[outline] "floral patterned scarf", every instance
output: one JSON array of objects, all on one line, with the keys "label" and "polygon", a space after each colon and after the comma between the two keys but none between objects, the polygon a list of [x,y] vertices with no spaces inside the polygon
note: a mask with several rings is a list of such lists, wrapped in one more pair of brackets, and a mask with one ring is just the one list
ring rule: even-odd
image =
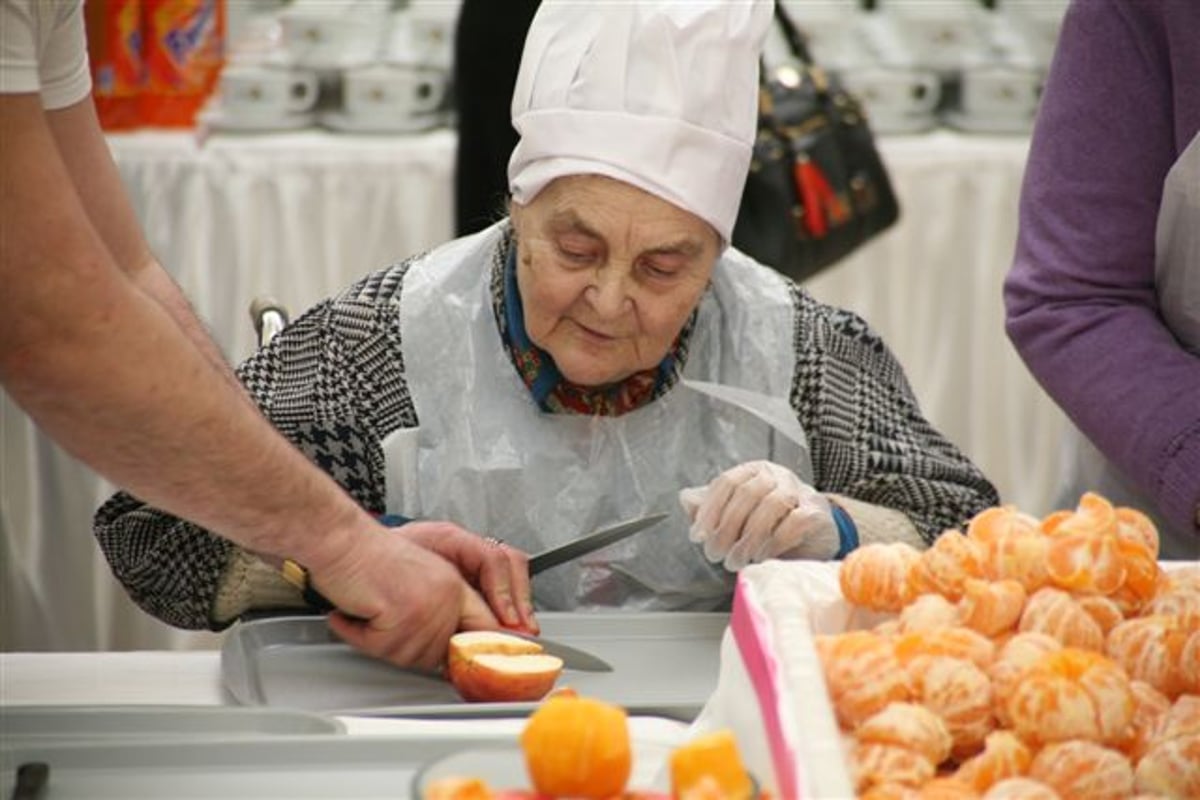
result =
[{"label": "floral patterned scarf", "polygon": [[571,413],[606,416],[618,416],[640,407],[660,395],[673,385],[686,358],[687,343],[696,318],[694,312],[675,340],[669,352],[656,368],[636,373],[618,383],[600,387],[574,385],[562,376],[550,355],[536,346],[529,338],[525,328],[522,305],[516,277],[516,242],[510,238],[506,243],[507,253],[504,259],[495,311],[503,342],[510,352],[514,365],[540,408],[546,412]]}]

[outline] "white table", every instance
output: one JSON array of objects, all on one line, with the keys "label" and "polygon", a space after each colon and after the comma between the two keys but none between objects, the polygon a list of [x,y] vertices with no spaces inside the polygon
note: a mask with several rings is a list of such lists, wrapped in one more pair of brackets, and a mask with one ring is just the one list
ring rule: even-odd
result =
[{"label": "white table", "polygon": [[[305,132],[255,136],[214,136],[201,147],[189,134],[148,132],[111,137],[112,150],[154,250],[175,275],[229,357],[236,361],[251,353],[255,339],[245,311],[253,297],[272,293],[296,313],[374,269],[450,238],[454,132],[442,130],[414,136],[372,137]],[[1028,144],[1022,137],[967,136],[943,131],[927,135],[880,140],[903,206],[899,225],[808,287],[821,299],[856,310],[877,328],[900,358],[928,417],[992,477],[1005,500],[1033,513],[1049,512],[1057,484],[1058,442],[1065,420],[1029,376],[1004,336],[1000,285],[1013,251],[1018,193]],[[211,646],[216,640],[170,629],[136,610],[112,578],[90,535],[90,516],[113,488],[39,435],[5,395],[0,400],[0,537],[3,544],[0,650],[150,649]]]},{"label": "white table", "polygon": [[[101,706],[225,706],[237,704],[222,685],[219,650],[167,651],[0,653],[0,715],[5,707],[62,705]],[[364,716],[338,716],[349,732],[356,734],[388,734],[411,731],[432,731],[476,735],[480,733],[515,733],[524,725],[525,718],[422,720]],[[632,717],[634,732],[641,738],[672,745],[681,741],[689,726],[678,720],[655,717]]]},{"label": "white table", "polygon": [[[114,706],[120,714],[133,707],[224,706],[231,702],[221,683],[218,652],[118,652],[114,653],[0,653],[0,713],[23,706]],[[304,764],[315,771],[309,779],[287,771],[284,780],[306,780],[304,797],[344,797],[355,781],[372,782],[379,778],[356,771],[348,754],[353,747],[362,759],[363,752],[382,753],[385,764],[436,739],[452,750],[481,737],[516,738],[526,723],[526,718],[460,719],[409,719],[374,717],[338,716],[348,738],[376,737],[370,742],[346,741],[343,736],[324,733],[275,734],[259,737],[274,740],[275,750],[254,750],[264,754],[284,749],[291,742],[307,739],[331,766],[326,773],[309,761]],[[646,758],[638,764],[637,781],[646,782],[658,775],[670,750],[686,740],[690,726],[677,720],[652,717],[629,717],[629,730],[635,753]],[[230,763],[220,754],[222,745],[209,734],[210,748],[200,751],[183,743],[185,768],[204,773],[208,757],[223,765]],[[120,747],[123,737],[146,737],[145,731],[103,729],[103,748]],[[384,797],[407,797],[406,786],[388,786]],[[178,750],[168,748],[162,758],[180,760]],[[229,773],[236,777],[237,771],[226,766],[213,772]],[[354,797],[366,796],[362,786],[356,786]],[[161,709],[176,715],[188,709]],[[37,756],[52,763],[52,780],[55,757]],[[168,745],[181,740],[168,737],[161,737]],[[368,758],[378,768],[380,755]],[[183,774],[187,771],[173,765],[170,769]],[[266,775],[275,768],[261,766]],[[15,744],[0,740],[0,747]],[[237,741],[226,746],[238,750]]]}]

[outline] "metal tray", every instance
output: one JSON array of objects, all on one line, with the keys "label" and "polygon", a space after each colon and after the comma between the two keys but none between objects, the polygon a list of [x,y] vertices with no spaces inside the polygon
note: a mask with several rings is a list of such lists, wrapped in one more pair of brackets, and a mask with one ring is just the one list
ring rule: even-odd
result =
[{"label": "metal tray", "polygon": [[[240,704],[287,707],[326,712],[431,718],[521,716],[532,712],[536,703],[466,703],[460,699],[451,685],[439,676],[403,670],[360,654],[336,640],[321,617],[282,617],[239,624],[228,633],[221,652],[222,677],[229,692]],[[692,721],[716,687],[721,639],[728,622],[728,613],[610,612],[582,613],[546,612],[538,614],[543,636],[588,651],[612,664],[613,672],[602,673],[565,670],[557,685],[624,706],[629,712]]]},{"label": "metal tray", "polygon": [[128,706],[33,705],[29,706],[6,706],[0,709],[0,741],[5,747],[32,744],[74,743],[136,739],[153,741],[206,738],[221,740],[245,737],[294,735],[342,734],[346,727],[339,720],[307,711],[259,708],[188,706]]},{"label": "metal tray", "polygon": [[334,798],[342,800],[410,798],[414,776],[427,762],[467,748],[512,744],[514,738],[419,737],[316,735],[249,739],[221,742],[206,740],[131,744],[114,740],[69,744],[32,744],[0,749],[0,790],[6,798],[16,782],[17,770],[22,763],[41,762],[49,766],[48,781],[40,797],[46,800],[173,798],[218,798],[298,800],[304,798]]}]

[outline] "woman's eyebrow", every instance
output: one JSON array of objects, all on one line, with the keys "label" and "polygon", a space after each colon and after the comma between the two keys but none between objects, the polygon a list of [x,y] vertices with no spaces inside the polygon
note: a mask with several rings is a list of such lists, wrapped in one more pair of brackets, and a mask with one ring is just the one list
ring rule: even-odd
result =
[{"label": "woman's eyebrow", "polygon": [[[555,234],[570,233],[578,233],[599,240],[604,238],[600,233],[590,226],[573,210],[564,210],[553,213],[547,220],[547,228]],[[695,258],[703,252],[703,245],[693,238],[686,237],[650,248],[642,252],[647,255],[677,255],[687,258]]]},{"label": "woman's eyebrow", "polygon": [[703,246],[695,240],[690,238],[686,238],[652,248],[645,250],[646,254],[655,255],[680,255],[689,258],[699,255],[703,250]]},{"label": "woman's eyebrow", "polygon": [[548,220],[548,228],[555,233],[564,233],[571,232],[580,233],[598,239],[604,238],[598,232],[581,219],[575,211],[571,210],[555,212]]}]

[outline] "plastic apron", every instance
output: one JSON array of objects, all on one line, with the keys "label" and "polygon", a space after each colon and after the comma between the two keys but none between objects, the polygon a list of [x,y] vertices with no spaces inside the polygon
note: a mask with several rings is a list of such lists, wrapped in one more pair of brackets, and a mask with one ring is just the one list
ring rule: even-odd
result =
[{"label": "plastic apron", "polygon": [[606,525],[652,512],[669,512],[670,518],[628,539],[540,574],[533,583],[536,606],[553,610],[616,606],[664,610],[709,610],[729,607],[735,575],[706,561],[700,547],[687,540],[688,523],[676,497],[680,488],[705,484],[723,470],[749,460],[768,459],[787,465],[811,483],[812,472],[805,435],[788,400],[794,368],[794,309],[782,279],[731,252],[715,266],[712,289],[703,296],[682,381],[652,403],[617,418],[544,413],[538,409],[504,349],[495,320],[489,286],[491,265],[504,229],[499,225],[438,249],[408,270],[400,302],[403,359],[420,427],[396,432],[382,443],[387,464],[389,512],[453,521],[475,532],[495,536],[529,553],[564,543]]},{"label": "plastic apron", "polygon": [[[1172,167],[1166,178],[1156,229],[1156,287],[1162,315],[1168,327],[1188,350],[1200,356],[1200,134],[1197,134]],[[1073,428],[1067,440],[1067,456],[1070,462],[1071,481],[1064,496],[1064,504],[1069,507],[1087,489],[1098,491],[1116,503],[1149,511],[1154,506],[1079,432]],[[1190,559],[1195,557],[1196,537],[1189,532],[1171,528],[1159,518],[1155,518],[1161,537],[1161,557],[1165,559]]]}]

